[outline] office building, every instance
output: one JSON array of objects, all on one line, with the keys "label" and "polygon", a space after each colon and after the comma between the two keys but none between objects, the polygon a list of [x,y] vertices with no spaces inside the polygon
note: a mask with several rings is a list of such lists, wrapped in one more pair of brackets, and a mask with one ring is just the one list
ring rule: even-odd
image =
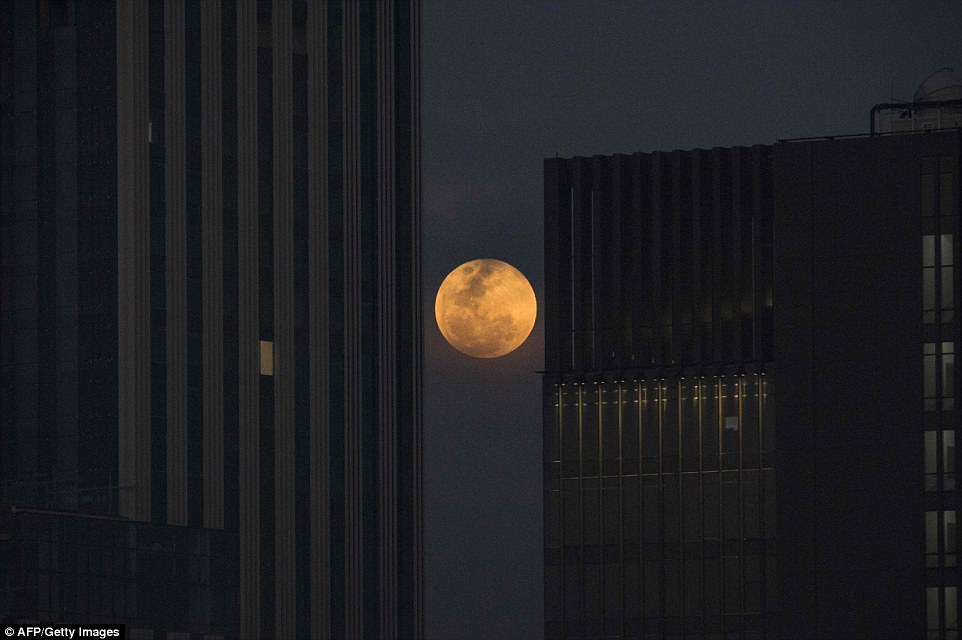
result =
[{"label": "office building", "polygon": [[941,91],[958,79],[943,69],[911,103],[901,104],[886,133],[875,132],[876,113],[889,114],[892,104],[873,109],[872,135],[784,141],[772,145],[545,160],[546,371],[544,375],[545,621],[546,638],[921,638],[951,640],[958,636],[957,532],[955,358],[959,340],[955,256],[958,249],[960,131],[946,128],[959,97]]},{"label": "office building", "polygon": [[[25,620],[113,620],[146,637],[304,638],[421,637],[419,193],[419,1],[186,0],[18,0],[0,6],[0,178],[0,231],[3,273],[0,291],[0,476],[3,508],[0,556],[19,559],[16,571],[0,563],[0,616]],[[118,596],[103,598],[107,584],[116,584]],[[173,606],[187,595],[190,608]]]}]

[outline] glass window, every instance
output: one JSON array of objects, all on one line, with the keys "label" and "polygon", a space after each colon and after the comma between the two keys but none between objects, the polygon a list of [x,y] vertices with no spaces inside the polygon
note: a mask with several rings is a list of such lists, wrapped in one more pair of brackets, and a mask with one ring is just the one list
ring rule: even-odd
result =
[{"label": "glass window", "polygon": [[954,342],[942,342],[942,383],[941,388],[943,400],[943,410],[949,411],[954,410]]},{"label": "glass window", "polygon": [[923,385],[924,407],[926,411],[935,411],[937,408],[936,393],[936,362],[935,343],[925,343],[923,346]]},{"label": "glass window", "polygon": [[936,262],[935,255],[935,235],[924,235],[922,239],[923,241],[923,267],[934,267]]},{"label": "glass window", "polygon": [[936,287],[935,277],[936,273],[936,269],[927,267],[923,269],[923,322],[928,323],[935,322],[936,302],[936,295],[935,291]]},{"label": "glass window", "polygon": [[936,176],[931,174],[926,174],[921,176],[921,215],[924,217],[931,217],[935,215],[935,196]]},{"label": "glass window", "polygon": [[945,266],[950,266],[954,264],[953,247],[953,234],[941,234],[940,261],[940,265]]},{"label": "glass window", "polygon": [[950,266],[946,266],[941,268],[941,322],[952,322],[954,314],[954,267]]},{"label": "glass window", "polygon": [[958,630],[957,607],[957,587],[953,586],[946,586],[944,592],[945,630]]},{"label": "glass window", "polygon": [[956,566],[956,510],[943,511],[943,533],[944,556],[945,566],[952,567]]},{"label": "glass window", "polygon": [[956,485],[955,482],[956,464],[955,443],[955,435],[954,431],[942,431],[943,443],[943,484],[945,490],[954,490]]},{"label": "glass window", "polygon": [[924,435],[924,456],[925,478],[925,491],[935,491],[938,489],[937,476],[938,472],[937,467],[937,431],[926,431]]},{"label": "glass window", "polygon": [[940,214],[943,216],[952,216],[954,213],[954,174],[947,172],[940,173],[940,183],[939,187],[940,195],[939,199],[940,203]]},{"label": "glass window", "polygon": [[262,375],[273,376],[274,370],[273,345],[272,341],[266,341],[260,340],[260,374]]},{"label": "glass window", "polygon": [[926,591],[927,628],[929,632],[928,637],[932,640],[938,640],[939,625],[939,587],[928,587]]},{"label": "glass window", "polygon": [[925,515],[926,547],[926,567],[938,567],[938,512],[934,511],[928,511]]}]

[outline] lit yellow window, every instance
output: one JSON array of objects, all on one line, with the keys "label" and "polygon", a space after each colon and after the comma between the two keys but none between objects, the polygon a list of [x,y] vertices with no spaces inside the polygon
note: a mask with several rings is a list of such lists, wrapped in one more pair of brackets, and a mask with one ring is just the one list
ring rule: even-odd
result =
[{"label": "lit yellow window", "polygon": [[273,350],[273,341],[261,341],[260,343],[260,374],[263,375],[273,376],[274,367]]}]

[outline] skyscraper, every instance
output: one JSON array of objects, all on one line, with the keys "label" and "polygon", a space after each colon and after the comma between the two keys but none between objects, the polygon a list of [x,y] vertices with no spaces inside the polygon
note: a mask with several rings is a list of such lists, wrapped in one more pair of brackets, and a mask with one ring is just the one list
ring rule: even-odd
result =
[{"label": "skyscraper", "polygon": [[545,637],[744,638],[958,638],[956,439],[959,427],[954,398],[959,395],[955,358],[960,336],[957,316],[960,134],[957,118],[962,81],[944,71],[914,103],[901,104],[885,136],[875,132],[876,111],[896,109],[896,104],[873,108],[873,135],[781,141],[777,145],[545,160],[546,371],[544,377]]},{"label": "skyscraper", "polygon": [[[19,0],[0,7],[0,98],[2,102],[2,332],[0,406],[0,475],[8,536],[0,551],[20,559],[20,572],[4,569],[0,613],[26,619],[112,619],[174,637],[186,632],[232,637],[420,637],[421,629],[419,215],[419,8],[417,0],[310,2],[303,0],[120,0],[115,3]],[[139,559],[117,571],[96,562],[75,575],[62,575],[83,554],[105,559],[95,540],[77,541],[95,515],[112,532],[99,537]],[[122,599],[88,600],[105,576],[120,575]],[[201,587],[184,612],[169,604]],[[54,567],[43,557],[52,544],[60,561]]]}]

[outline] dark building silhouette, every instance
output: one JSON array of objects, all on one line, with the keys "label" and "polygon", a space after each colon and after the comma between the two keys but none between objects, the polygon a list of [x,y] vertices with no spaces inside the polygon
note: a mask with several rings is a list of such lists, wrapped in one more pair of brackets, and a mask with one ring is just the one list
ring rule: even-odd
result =
[{"label": "dark building silhouette", "polygon": [[135,637],[307,638],[418,637],[422,636],[419,219],[419,0],[309,2],[305,0],[118,0],[114,2],[18,0],[0,4],[0,260],[0,502],[0,616],[6,619],[125,622]]},{"label": "dark building silhouette", "polygon": [[[958,250],[960,130],[930,130],[898,122],[892,134],[783,141],[776,145],[545,160],[546,371],[544,375],[545,624],[546,638],[921,638],[951,640],[958,638],[957,487],[958,383],[954,356],[959,340],[955,255]],[[934,117],[930,107],[900,105],[921,123]]]}]

